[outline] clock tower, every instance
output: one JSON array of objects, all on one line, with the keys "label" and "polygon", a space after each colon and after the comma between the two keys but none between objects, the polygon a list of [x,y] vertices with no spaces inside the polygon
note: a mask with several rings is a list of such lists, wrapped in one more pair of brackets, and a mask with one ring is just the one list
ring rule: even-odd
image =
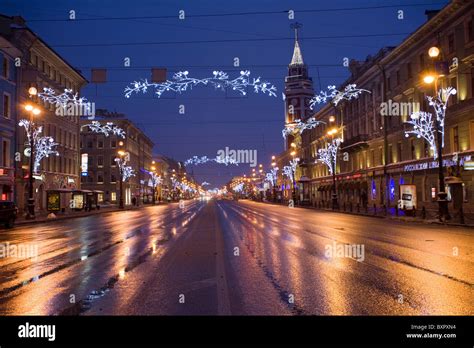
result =
[{"label": "clock tower", "polygon": [[[295,30],[295,41],[293,55],[290,63],[288,67],[288,74],[285,78],[285,124],[292,123],[299,119],[304,121],[310,117],[314,113],[310,108],[309,103],[314,94],[313,84],[312,80],[308,75],[308,67],[304,63],[298,38],[298,30],[302,25],[298,23],[295,23],[290,26]],[[287,150],[294,138],[290,135],[287,138],[285,146]]]}]

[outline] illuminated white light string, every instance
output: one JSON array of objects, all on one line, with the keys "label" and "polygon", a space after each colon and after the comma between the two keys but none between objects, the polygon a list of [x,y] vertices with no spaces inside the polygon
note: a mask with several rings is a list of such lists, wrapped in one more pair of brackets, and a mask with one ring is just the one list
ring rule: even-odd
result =
[{"label": "illuminated white light string", "polygon": [[[435,120],[430,112],[420,111],[419,112],[415,112],[410,115],[410,121],[405,122],[413,126],[412,130],[405,131],[405,135],[407,138],[410,134],[414,134],[418,138],[422,138],[427,141],[433,153],[434,160],[438,158],[438,150],[436,144],[436,127]],[[438,131],[441,136],[442,149],[444,148],[445,128],[445,124],[446,110],[449,98],[451,95],[455,95],[457,92],[454,87],[448,87],[444,89],[442,88],[437,91],[436,96],[427,96],[426,98],[430,106],[433,107],[439,127]]]},{"label": "illuminated white light string", "polygon": [[327,147],[322,149],[318,149],[318,157],[317,161],[323,162],[328,168],[330,174],[332,175],[334,170],[335,170],[337,163],[337,155],[340,145],[342,141],[341,138],[335,138],[337,139],[333,139],[331,143],[328,143]]},{"label": "illuminated white light string", "polygon": [[91,112],[91,104],[87,100],[87,99],[83,97],[79,97],[78,93],[74,93],[72,89],[64,89],[64,92],[60,94],[56,94],[56,92],[54,89],[45,87],[42,92],[38,93],[38,97],[44,101],[51,103],[58,107],[66,108],[68,104],[78,105],[83,107],[86,112]]},{"label": "illuminated white light string", "polygon": [[242,95],[247,95],[246,88],[251,86],[256,94],[261,93],[276,97],[276,87],[267,81],[262,81],[260,77],[250,79],[250,70],[240,71],[240,76],[230,81],[228,74],[222,71],[213,71],[213,76],[200,79],[190,77],[188,71],[181,71],[174,74],[172,79],[161,83],[152,83],[147,80],[135,81],[125,88],[125,97],[128,98],[134,93],[147,93],[149,88],[153,88],[158,99],[166,92],[175,92],[180,94],[189,90],[196,86],[201,85],[205,86],[210,85],[216,89],[224,91],[230,89],[238,92]]},{"label": "illuminated white light string", "polygon": [[42,132],[42,126],[36,127],[29,120],[23,119],[19,121],[19,126],[24,127],[26,132],[28,143],[26,151],[31,157],[31,150],[28,145],[31,144],[31,140],[33,139],[34,152],[33,171],[36,175],[39,171],[40,165],[42,159],[51,155],[60,156],[56,148],[59,144],[55,142],[53,138],[49,136],[39,136]]},{"label": "illuminated white light string", "polygon": [[293,158],[289,163],[291,164],[288,166],[284,166],[283,169],[283,174],[292,180],[294,180],[297,166],[300,159],[298,158]]},{"label": "illuminated white light string", "polygon": [[88,127],[92,132],[96,133],[103,134],[107,137],[112,134],[118,136],[122,138],[125,138],[125,131],[111,122],[107,122],[107,123],[103,125],[98,121],[93,121],[89,124],[83,125]]},{"label": "illuminated white light string", "polygon": [[405,122],[413,126],[412,130],[405,131],[405,136],[408,137],[412,134],[418,138],[422,138],[426,140],[430,147],[433,152],[434,159],[438,158],[437,157],[437,149],[435,141],[435,129],[434,120],[431,113],[422,111],[411,113],[410,119],[412,120]]},{"label": "illuminated white light string", "polygon": [[313,109],[316,104],[326,103],[329,99],[336,107],[342,100],[348,100],[357,99],[363,92],[371,93],[370,91],[363,89],[357,88],[356,84],[349,84],[341,91],[337,90],[336,86],[332,85],[328,86],[328,91],[322,91],[317,95],[314,96],[310,101],[310,108]]},{"label": "illuminated white light string", "polygon": [[277,178],[277,176],[279,168],[277,167],[270,169],[270,172],[267,172],[266,175],[266,179],[272,186],[276,186]]},{"label": "illuminated white light string", "polygon": [[200,156],[202,157],[194,156],[184,162],[185,167],[186,166],[191,165],[199,165],[204,164],[208,162],[215,162],[220,164],[224,164],[227,166],[230,164],[238,166],[238,162],[234,159],[228,156],[217,156],[214,158],[210,158],[206,156]]},{"label": "illuminated white light string", "polygon": [[135,172],[133,168],[131,166],[127,166],[127,160],[120,158],[115,158],[115,160],[117,163],[119,167],[119,172],[121,176],[121,180],[124,182],[128,181],[128,179],[135,176]]},{"label": "illuminated white light string", "polygon": [[301,134],[307,129],[312,129],[316,127],[321,124],[325,124],[325,122],[321,121],[317,121],[314,117],[310,117],[306,122],[304,122],[299,119],[295,120],[295,122],[290,123],[286,124],[284,129],[282,131],[283,138],[285,138],[289,135],[293,135],[298,133]]}]

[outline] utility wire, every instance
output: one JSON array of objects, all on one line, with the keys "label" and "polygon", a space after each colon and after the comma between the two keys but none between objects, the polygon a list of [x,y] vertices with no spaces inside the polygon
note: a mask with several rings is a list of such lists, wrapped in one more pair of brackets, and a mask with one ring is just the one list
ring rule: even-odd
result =
[{"label": "utility wire", "polygon": [[[354,11],[369,10],[393,8],[414,7],[441,5],[446,5],[446,2],[432,2],[430,3],[417,3],[407,4],[385,5],[371,6],[338,8],[316,9],[312,9],[292,10],[296,13],[320,13],[333,12]],[[73,20],[67,19],[50,18],[48,19],[29,19],[28,22],[72,22],[97,21],[132,20],[155,19],[178,19],[179,13],[172,15],[150,16],[137,16],[115,17],[87,18],[77,18]],[[268,11],[255,11],[226,13],[200,14],[185,14],[185,18],[194,18],[217,17],[239,16],[260,15],[289,14],[290,9],[286,10]]]}]

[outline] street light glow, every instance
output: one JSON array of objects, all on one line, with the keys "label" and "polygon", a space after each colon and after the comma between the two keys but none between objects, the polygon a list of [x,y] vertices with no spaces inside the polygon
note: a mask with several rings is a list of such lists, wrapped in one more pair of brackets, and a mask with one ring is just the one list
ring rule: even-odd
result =
[{"label": "street light glow", "polygon": [[423,78],[424,83],[429,84],[433,83],[435,80],[435,76],[431,74],[427,74],[429,75],[425,75]]},{"label": "street light glow", "polygon": [[431,47],[428,51],[428,53],[431,58],[435,58],[439,56],[440,52],[439,48],[435,46]]}]

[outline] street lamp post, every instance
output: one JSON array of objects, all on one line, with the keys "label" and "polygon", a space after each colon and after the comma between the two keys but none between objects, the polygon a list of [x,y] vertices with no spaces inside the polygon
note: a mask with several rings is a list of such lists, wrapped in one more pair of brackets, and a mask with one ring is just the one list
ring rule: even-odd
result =
[{"label": "street lamp post", "polygon": [[[124,175],[123,170],[123,165],[119,165],[120,184],[120,190],[119,205],[119,209],[124,209],[124,205],[123,188],[123,179]],[[125,154],[125,152],[121,150],[119,152],[118,150],[119,160],[119,161],[123,162],[123,157]]]},{"label": "street lamp post", "polygon": [[155,205],[156,203],[156,179],[157,181],[156,174],[156,167],[154,166],[155,162],[153,159],[151,168],[152,172],[152,204]]},{"label": "street lamp post", "polygon": [[[34,186],[34,172],[35,140],[35,129],[34,116],[41,113],[40,109],[35,106],[31,103],[29,103],[25,106],[25,110],[29,113],[30,119],[30,135],[29,139],[30,145],[29,177],[27,210],[27,219],[35,219],[35,209]],[[37,89],[34,87],[30,87],[28,91],[30,99],[37,95]]]},{"label": "street lamp post", "polygon": [[[296,167],[295,170],[292,170],[292,198],[295,205],[296,203],[296,180]],[[292,157],[293,162],[295,160],[296,150],[296,145],[295,143],[291,143],[291,146],[293,149],[290,154]]]},{"label": "street lamp post", "polygon": [[[276,201],[276,187],[277,183],[276,182],[277,179],[276,174],[273,181],[272,193],[273,199],[274,204]],[[275,160],[275,156],[272,156],[272,161],[271,165],[273,170],[275,170],[276,164]]]},{"label": "street lamp post", "polygon": [[[336,159],[331,157],[332,177],[333,181],[332,190],[332,210],[334,210],[338,209],[338,202],[336,182]],[[331,141],[333,142],[334,140],[334,136],[337,132],[337,128],[333,128],[326,133],[331,137]]]},{"label": "street lamp post", "polygon": [[[441,132],[440,120],[435,116],[434,121],[436,139],[438,167],[438,177],[439,183],[438,200],[439,220],[441,221],[450,219],[449,211],[448,206],[447,194],[445,191],[445,182],[443,166],[443,158],[442,154],[443,144],[443,136]],[[438,92],[438,79],[444,75],[435,69],[434,74],[432,75],[428,75],[424,77],[424,82],[428,84],[434,83],[434,88],[435,96]],[[428,54],[433,61],[434,64],[440,56],[440,49],[435,46],[429,49]]]}]

